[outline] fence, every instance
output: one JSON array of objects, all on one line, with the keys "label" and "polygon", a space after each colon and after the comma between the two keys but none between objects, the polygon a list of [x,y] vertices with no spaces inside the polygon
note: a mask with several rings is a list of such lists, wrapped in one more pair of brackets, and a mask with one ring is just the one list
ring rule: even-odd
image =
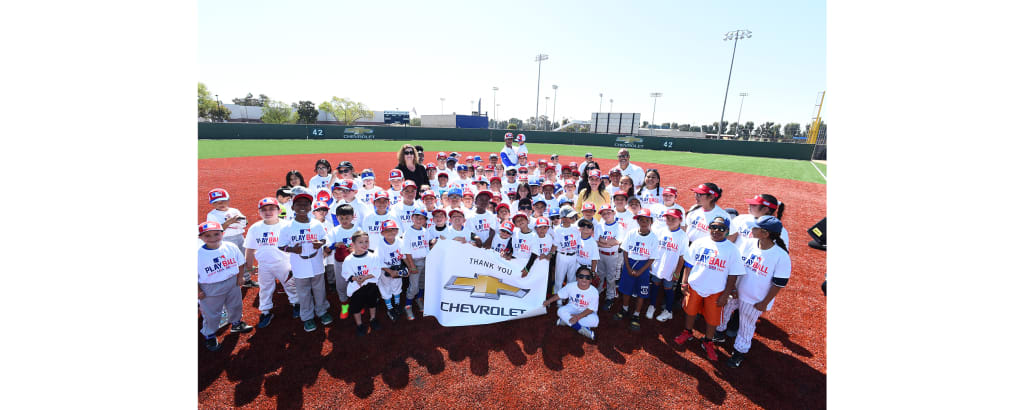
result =
[{"label": "fence", "polygon": [[586,133],[479,129],[407,127],[273,124],[219,123],[198,123],[198,139],[350,139],[479,141],[502,142],[506,132],[524,133],[530,143],[600,146],[732,155],[809,160],[815,145],[803,144],[680,138]]}]

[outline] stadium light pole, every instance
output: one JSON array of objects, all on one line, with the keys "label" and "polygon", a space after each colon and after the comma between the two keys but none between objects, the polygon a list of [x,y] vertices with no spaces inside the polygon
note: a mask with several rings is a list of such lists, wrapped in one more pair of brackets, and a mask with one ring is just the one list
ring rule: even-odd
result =
[{"label": "stadium light pole", "polygon": [[610,99],[610,112],[614,112],[613,108],[614,100],[615,99]]},{"label": "stadium light pole", "polygon": [[440,98],[441,104],[442,116],[444,113],[443,104],[445,100],[445,98],[443,97]]},{"label": "stadium light pole", "polygon": [[599,93],[600,102],[599,103],[599,113],[602,112],[603,106],[603,93]]},{"label": "stadium light pole", "polygon": [[654,118],[655,120],[656,104],[657,98],[662,96],[663,94],[660,92],[653,92],[649,95],[654,98],[654,105],[652,111],[651,127],[655,125]]},{"label": "stadium light pole", "polygon": [[728,77],[725,98],[723,102],[723,107],[718,128],[719,139],[724,132],[722,123],[724,122],[724,114],[727,101],[728,91],[731,80],[731,74],[733,67],[736,47],[739,39],[744,39],[752,37],[752,33],[748,30],[741,29],[728,32],[726,33],[723,41],[734,40],[734,47],[730,64],[729,76]]},{"label": "stadium light pole", "polygon": [[538,78],[536,99],[535,108],[535,125],[539,126],[539,94],[540,84],[541,66],[541,62],[550,58],[545,54],[539,54],[535,57],[535,61],[538,62]]},{"label": "stadium light pole", "polygon": [[547,130],[550,123],[550,119],[548,116],[548,102],[550,99],[550,97],[549,96],[545,96],[545,115],[549,122],[548,124],[545,124],[545,130]]},{"label": "stadium light pole", "polygon": [[554,98],[552,110],[552,117],[555,117],[555,115],[557,107],[557,92],[558,86],[556,85],[552,85],[552,89],[554,90]]},{"label": "stadium light pole", "polygon": [[472,100],[469,101],[471,105],[470,115],[472,115],[472,110],[474,103],[474,101]]},{"label": "stadium light pole", "polygon": [[738,94],[741,96],[741,103],[738,114],[736,123],[737,123],[736,137],[738,138],[740,131],[741,126],[740,124],[740,120],[742,111],[743,103],[745,96],[750,95],[746,92],[742,92]]},{"label": "stadium light pole", "polygon": [[497,111],[496,106],[497,108],[496,99],[496,92],[499,88],[495,86],[491,88],[493,92],[492,97],[492,105],[494,105],[495,117],[495,128],[497,128]]}]

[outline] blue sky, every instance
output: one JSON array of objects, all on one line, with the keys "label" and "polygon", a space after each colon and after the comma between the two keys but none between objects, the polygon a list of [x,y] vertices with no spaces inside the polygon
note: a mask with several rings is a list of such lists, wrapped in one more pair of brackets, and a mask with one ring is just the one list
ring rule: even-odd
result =
[{"label": "blue sky", "polygon": [[[549,96],[548,113],[560,118],[586,119],[602,105],[599,93],[603,93],[603,112],[640,112],[643,120],[651,120],[653,91],[664,93],[657,103],[655,122],[711,124],[720,118],[733,44],[722,40],[727,31],[747,28],[754,36],[739,41],[724,119],[736,122],[742,92],[749,93],[744,102],[741,121],[807,124],[813,115],[816,94],[825,89],[825,1],[758,2],[749,1],[689,3],[661,1],[629,3],[606,1],[574,2],[305,2],[205,1],[198,4],[198,78],[224,101],[252,92],[290,103],[302,99],[321,103],[334,95],[355,99],[376,110],[415,109],[419,115],[441,113],[440,97],[445,97],[444,112],[466,114],[480,97],[483,111],[493,111],[492,86],[497,86],[498,119],[527,118],[534,115],[537,87],[537,53],[551,56],[541,67],[540,114],[545,112],[545,96]],[[552,84],[559,85],[556,105]],[[822,116],[827,121],[827,98]]]}]

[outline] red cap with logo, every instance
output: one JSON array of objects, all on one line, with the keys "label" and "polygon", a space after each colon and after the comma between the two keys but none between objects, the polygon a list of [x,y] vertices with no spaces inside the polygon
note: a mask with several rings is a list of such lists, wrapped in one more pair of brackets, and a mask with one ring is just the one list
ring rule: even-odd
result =
[{"label": "red cap with logo", "polygon": [[550,222],[548,218],[544,217],[538,217],[535,222],[535,227],[539,228],[540,227],[550,227]]},{"label": "red cap with logo", "polygon": [[694,188],[690,189],[694,192],[700,194],[713,194],[716,198],[721,194],[712,188],[705,185],[706,184],[702,184]]},{"label": "red cap with logo", "polygon": [[203,223],[198,226],[199,231],[199,235],[200,235],[208,231],[223,231],[222,225],[216,222],[208,221]]},{"label": "red cap with logo", "polygon": [[421,198],[424,198],[431,197],[436,199],[436,195],[434,191],[430,190],[426,190],[421,194]]},{"label": "red cap with logo", "polygon": [[501,222],[500,230],[503,230],[509,233],[515,232],[514,231],[515,227],[514,226],[511,222],[507,221],[506,221],[502,223]]},{"label": "red cap with logo", "polygon": [[447,158],[447,156],[445,152],[439,152],[436,158],[439,159],[443,159]]},{"label": "red cap with logo", "polygon": [[603,204],[598,210],[599,214],[603,214],[606,210],[607,211],[615,212],[613,208],[610,204]]},{"label": "red cap with logo", "polygon": [[667,216],[672,216],[679,219],[683,218],[682,210],[681,212],[679,209],[673,208],[668,210],[662,215]]},{"label": "red cap with logo", "polygon": [[314,205],[313,210],[325,209],[329,209],[329,206],[326,201],[318,200]]},{"label": "red cap with logo", "polygon": [[209,192],[209,203],[212,204],[219,201],[225,200],[229,200],[229,196],[226,190],[219,188],[215,188]]},{"label": "red cap with logo", "polygon": [[407,187],[410,187],[417,188],[417,186],[415,182],[411,180],[407,180],[403,182],[402,187],[403,189]]},{"label": "red cap with logo", "polygon": [[463,211],[460,209],[453,209],[448,212],[448,216],[451,217],[455,214],[457,213],[464,216],[465,215]]},{"label": "red cap with logo", "polygon": [[592,202],[588,201],[583,203],[581,211],[596,211],[596,205]]},{"label": "red cap with logo", "polygon": [[375,201],[379,199],[383,199],[390,200],[390,199],[387,193],[383,191],[376,191],[373,197],[373,201]]},{"label": "red cap with logo", "polygon": [[390,180],[401,179],[403,178],[402,172],[400,170],[394,169],[392,170],[391,170],[389,174],[389,178]]},{"label": "red cap with logo", "polygon": [[652,218],[652,216],[650,210],[646,208],[641,208],[634,217],[634,219],[639,219],[637,218],[643,217]]},{"label": "red cap with logo", "polygon": [[257,208],[260,209],[264,206],[272,205],[278,207],[280,207],[279,202],[273,197],[265,197],[258,202],[258,204]]},{"label": "red cap with logo", "polygon": [[663,194],[664,195],[666,194],[674,196],[678,196],[678,192],[677,188],[671,186],[664,189]]},{"label": "red cap with logo", "polygon": [[429,170],[432,169],[436,169],[436,165],[433,163],[429,163],[425,165],[425,169]]},{"label": "red cap with logo", "polygon": [[761,195],[757,195],[752,198],[746,200],[747,203],[753,205],[760,205],[768,207],[772,209],[777,209],[778,205],[765,200]]},{"label": "red cap with logo", "polygon": [[588,174],[588,177],[593,177],[600,178],[601,176],[601,174],[599,170],[593,169],[595,170],[591,170]]},{"label": "red cap with logo", "polygon": [[399,229],[397,222],[391,219],[388,219],[383,222],[381,226],[381,231],[383,231],[389,229]]}]

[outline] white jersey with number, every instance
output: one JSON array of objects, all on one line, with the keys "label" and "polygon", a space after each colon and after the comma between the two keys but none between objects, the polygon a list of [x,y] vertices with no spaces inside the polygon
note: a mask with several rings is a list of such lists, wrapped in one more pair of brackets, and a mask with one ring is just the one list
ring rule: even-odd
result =
[{"label": "white jersey with number", "polygon": [[[751,240],[756,241],[751,235],[751,231],[754,226],[756,226],[756,218],[750,214],[744,214],[736,217],[731,221],[730,226],[729,235],[738,234],[735,243],[737,247],[742,249],[746,242]],[[787,248],[788,249],[790,245],[788,232],[783,226],[780,236]]]},{"label": "white jersey with number", "polygon": [[716,242],[709,235],[692,242],[684,255],[685,261],[692,266],[688,279],[689,286],[701,297],[706,297],[724,291],[726,286],[728,276],[746,274],[739,252],[733,243],[727,240]]},{"label": "white jersey with number", "polygon": [[658,244],[655,253],[655,261],[652,266],[652,275],[656,276],[664,280],[672,280],[676,269],[679,263],[679,259],[686,251],[689,245],[689,241],[685,231],[680,226],[677,230],[673,231],[667,228],[667,227],[655,230],[658,238]]},{"label": "white jersey with number", "polygon": [[[776,245],[766,250],[761,250],[756,241],[747,241],[740,251],[740,256],[747,273],[738,279],[737,289],[740,300],[752,304],[760,303],[767,295],[771,287],[773,278],[789,278],[791,274],[791,259],[789,254]],[[770,310],[774,302],[774,298],[768,305],[766,310]]]},{"label": "white jersey with number", "polygon": [[722,217],[727,220],[731,220],[731,216],[727,212],[717,205],[711,211],[706,211],[702,208],[696,209],[685,216],[686,231],[691,243],[701,238],[709,237],[709,233],[708,226],[711,221],[718,217]]},{"label": "white jersey with number", "polygon": [[198,283],[216,283],[224,281],[239,274],[239,267],[245,263],[245,258],[243,253],[232,243],[226,241],[222,241],[221,246],[215,249],[206,249],[204,246],[200,246],[198,252]]},{"label": "white jersey with number", "polygon": [[[298,245],[302,247],[301,255],[289,252],[291,269],[294,277],[299,278],[311,278],[319,274],[323,274],[325,270],[323,255],[323,247],[314,250],[313,242],[327,239],[327,232],[324,225],[314,219],[307,223],[302,223],[295,220],[291,221],[281,229],[278,247],[290,247]],[[301,256],[315,255],[306,259]]]},{"label": "white jersey with number", "polygon": [[281,230],[287,222],[279,220],[278,223],[271,225],[265,223],[265,221],[259,221],[250,228],[244,242],[245,249],[253,249],[256,260],[261,268],[282,268],[284,272],[290,270],[290,261],[288,255],[280,250],[278,246]]}]

